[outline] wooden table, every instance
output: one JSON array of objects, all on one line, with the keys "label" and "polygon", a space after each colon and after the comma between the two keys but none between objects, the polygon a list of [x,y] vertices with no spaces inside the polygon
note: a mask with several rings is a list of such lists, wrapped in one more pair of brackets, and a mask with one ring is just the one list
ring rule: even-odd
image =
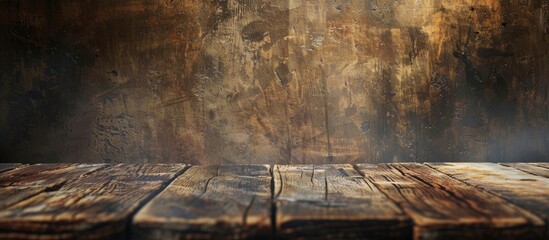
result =
[{"label": "wooden table", "polygon": [[225,165],[193,166],[182,164],[42,164],[31,165],[0,164],[0,239],[267,239],[271,238],[292,239],[549,239],[549,163],[523,163],[505,164],[483,163],[401,163],[397,164],[317,165]]}]

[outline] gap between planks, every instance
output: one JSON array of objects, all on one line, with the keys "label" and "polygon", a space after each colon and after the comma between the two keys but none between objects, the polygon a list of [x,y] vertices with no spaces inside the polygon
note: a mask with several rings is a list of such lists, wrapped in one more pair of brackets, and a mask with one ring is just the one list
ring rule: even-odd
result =
[{"label": "gap between planks", "polygon": [[[117,238],[128,236],[126,231],[130,226],[133,215],[142,205],[150,200],[172,180],[187,169],[184,164],[124,164],[111,165],[103,164],[90,165],[82,164],[38,164],[16,169],[0,175],[2,180],[0,184],[5,185],[0,190],[5,191],[16,187],[15,194],[28,188],[32,190],[29,194],[20,196],[14,195],[17,201],[12,204],[2,206],[0,213],[0,225],[4,230],[0,231],[0,238],[25,238],[44,237],[60,239],[78,236],[89,238]],[[75,214],[76,219],[65,224],[59,225],[59,219],[66,219],[68,214]],[[62,205],[62,199],[73,203]],[[26,210],[45,208],[44,212],[40,210]],[[116,210],[118,214],[109,214]],[[4,195],[8,199],[14,197]]]},{"label": "gap between planks", "polygon": [[170,179],[170,180],[163,184],[154,192],[142,202],[140,204],[135,210],[131,213],[126,221],[126,235],[128,239],[136,239],[133,235],[133,231],[134,219],[135,215],[147,204],[155,198],[180,176],[188,170],[188,169],[192,166],[187,164],[185,165],[184,165],[182,170],[175,174],[173,178]]},{"label": "gap between planks", "polygon": [[[274,170],[278,165],[270,165],[268,173],[270,178],[269,185],[269,192],[271,201],[270,210],[270,218],[271,236],[280,236],[278,225],[277,215],[281,209],[277,209],[276,199],[282,192],[284,182],[280,181],[281,186],[277,189],[276,182],[277,178],[282,179],[281,173]],[[128,216],[126,224],[128,226],[125,230],[130,230],[133,225],[133,220],[136,215],[144,206],[152,201],[178,178],[184,174],[190,169],[191,165],[185,165],[182,170],[177,173],[168,181],[163,184],[142,201]],[[503,163],[499,164],[493,164],[504,166],[510,168],[517,169],[525,174],[540,177],[549,170],[544,164],[516,164]],[[310,181],[316,183],[315,175],[321,174],[320,169],[337,165],[310,165],[312,168]],[[331,182],[324,176],[322,181],[324,185],[321,201],[327,201],[329,197],[329,191],[331,190],[328,186]],[[463,183],[469,185],[469,181],[464,181],[452,175],[441,171],[432,166],[432,164],[427,163],[422,165],[430,168],[439,173]],[[517,202],[507,200],[505,196],[494,194],[491,190],[487,190],[474,185],[470,185],[480,191],[487,193],[511,203],[517,204]],[[104,169],[111,165],[104,165],[83,174],[76,179],[79,179]],[[73,179],[48,187],[53,191],[75,180]],[[358,164],[350,165],[354,171],[361,172],[361,178],[364,179],[368,176],[363,175]],[[250,206],[254,204],[255,196],[250,204],[245,211],[250,211]],[[398,166],[403,164],[385,164],[388,166]],[[386,197],[390,197],[384,191],[380,191]],[[24,168],[29,166],[20,166],[14,169]],[[131,232],[127,232],[127,236],[131,236]],[[374,185],[373,187],[380,190],[378,186]],[[539,171],[535,174],[532,169]],[[400,204],[396,203],[401,209],[402,207]],[[33,195],[24,199],[32,197]]]}]

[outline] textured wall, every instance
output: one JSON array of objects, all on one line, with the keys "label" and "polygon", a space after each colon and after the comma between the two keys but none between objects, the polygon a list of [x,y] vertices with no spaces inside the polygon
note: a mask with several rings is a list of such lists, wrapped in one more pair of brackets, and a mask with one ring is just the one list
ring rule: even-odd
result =
[{"label": "textured wall", "polygon": [[314,163],[398,161],[544,161],[549,159],[549,0],[464,0],[454,1],[432,0],[121,0],[1,0],[0,5],[0,139],[2,161],[36,162],[53,161],[90,162],[283,163]]}]

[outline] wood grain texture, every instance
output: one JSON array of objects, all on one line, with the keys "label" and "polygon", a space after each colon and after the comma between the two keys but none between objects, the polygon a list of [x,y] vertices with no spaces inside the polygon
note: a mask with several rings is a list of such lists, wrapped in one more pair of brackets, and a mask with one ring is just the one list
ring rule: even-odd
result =
[{"label": "wood grain texture", "polygon": [[517,207],[498,197],[481,191],[476,188],[454,179],[423,164],[382,164],[378,165],[360,164],[356,166],[360,172],[392,200],[396,202],[414,221],[414,239],[477,239],[481,240],[492,239],[541,239],[544,235],[544,224],[542,220],[534,215]]},{"label": "wood grain texture", "polygon": [[[549,219],[549,178],[534,175],[509,167],[491,163],[430,163],[429,165],[440,171],[469,184],[485,190],[502,197],[511,202],[543,218],[547,226]],[[549,238],[549,227],[547,231],[545,239]]]},{"label": "wood grain texture", "polygon": [[30,165],[15,169],[11,171],[0,174],[0,187],[5,187],[12,186],[10,187],[29,186],[39,186],[52,187],[63,184],[72,179],[77,178],[83,175],[107,166],[104,164],[68,164],[60,163],[58,164],[40,164]]},{"label": "wood grain texture", "polygon": [[21,164],[19,163],[0,163],[0,173],[5,171],[10,170],[16,167],[21,166]]},{"label": "wood grain texture", "polygon": [[345,239],[404,239],[411,237],[411,227],[407,218],[400,209],[375,187],[370,181],[363,178],[354,170],[352,165],[275,165],[273,170],[274,188],[274,199],[276,206],[276,234],[282,239],[317,239],[322,238]]},{"label": "wood grain texture", "polygon": [[0,239],[26,239],[33,238],[56,239],[118,239],[126,236],[126,225],[130,215],[149,197],[177,174],[183,170],[184,165],[179,164],[163,165],[130,164],[110,166],[75,180],[66,182],[58,189],[50,189],[0,210]]},{"label": "wood grain texture", "polygon": [[545,168],[549,168],[549,163],[531,163],[534,165]]},{"label": "wood grain texture", "polygon": [[503,165],[512,167],[523,171],[532,174],[544,177],[549,178],[549,168],[546,168],[535,164],[529,163],[504,163],[506,164],[501,164]]},{"label": "wood grain texture", "polygon": [[102,164],[37,164],[33,165],[20,167],[0,174],[0,209],[2,209],[39,193],[58,188],[69,181],[91,173],[106,166]]},{"label": "wood grain texture", "polygon": [[270,219],[271,205],[271,180],[270,167],[266,165],[217,165],[215,166],[193,166],[175,180],[161,193],[150,202],[134,217],[133,236],[138,239],[268,239],[272,232]]}]

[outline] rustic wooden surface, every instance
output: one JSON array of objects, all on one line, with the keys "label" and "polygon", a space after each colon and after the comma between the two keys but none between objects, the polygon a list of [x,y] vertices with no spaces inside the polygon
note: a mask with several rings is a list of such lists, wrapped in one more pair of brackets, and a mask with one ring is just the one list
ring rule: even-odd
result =
[{"label": "rustic wooden surface", "polygon": [[291,164],[420,161],[540,161],[549,157],[549,58],[549,9],[546,0],[524,1],[482,0],[443,1],[425,0],[183,0],[179,1],[115,0],[76,1],[72,0],[1,0],[0,9],[0,154],[11,161],[168,162],[183,158],[194,164],[242,163]]},{"label": "rustic wooden surface", "polygon": [[270,167],[266,165],[218,165],[214,166],[193,166],[175,180],[161,193],[146,205],[133,219],[134,227],[133,236],[137,239],[268,239],[271,233],[271,180]]},{"label": "rustic wooden surface", "polygon": [[[6,207],[0,209],[0,239],[26,239],[39,238],[62,239],[86,238],[93,239],[116,239],[124,237],[127,233],[127,222],[131,216],[149,196],[183,170],[184,165],[179,164],[165,165],[129,164],[109,166],[87,175],[83,176],[78,169],[81,165],[69,166],[77,170],[67,173],[73,175],[80,172],[81,177],[72,181],[60,183],[54,182],[58,189],[50,189]],[[36,173],[40,178],[36,177],[26,169],[21,169],[20,178],[14,175],[1,178],[0,182],[9,186],[17,186],[22,185],[27,181],[34,184],[40,181],[48,182],[48,172]],[[52,180],[65,179],[53,174]],[[6,181],[2,179],[12,179],[12,181]],[[51,172],[61,171],[56,169]]]},{"label": "rustic wooden surface", "polygon": [[543,237],[544,231],[544,222],[536,216],[508,203],[504,199],[482,192],[476,188],[463,183],[422,164],[400,164],[382,165],[360,164],[356,166],[364,176],[369,179],[385,194],[406,212],[414,221],[414,239],[476,239],[480,240],[489,239],[539,239]]},{"label": "rustic wooden surface", "polygon": [[539,166],[540,167],[549,168],[549,163],[530,163],[533,165]]},{"label": "rustic wooden surface", "polygon": [[[491,163],[435,163],[429,164],[438,170],[455,178],[481,189],[485,190],[502,197],[515,204],[543,218],[547,224],[549,221],[549,178],[534,175],[509,167]],[[549,228],[547,228],[547,236],[549,239]]]},{"label": "rustic wooden surface", "polygon": [[0,163],[0,173],[5,171],[10,170],[16,167],[21,166],[21,164],[17,163]]},{"label": "rustic wooden surface", "polygon": [[526,163],[505,163],[507,164],[503,164],[503,165],[512,167],[523,171],[529,173],[540,176],[549,178],[549,168],[546,168],[541,165],[541,166],[536,164]]},{"label": "rustic wooden surface", "polygon": [[480,239],[484,240],[523,239],[549,240],[549,178],[541,175],[544,164],[442,163],[436,164],[395,164],[277,165],[224,165],[190,166],[179,164],[45,164],[22,166],[0,174],[0,239],[270,239],[406,239],[415,240]]},{"label": "rustic wooden surface", "polygon": [[356,172],[352,165],[275,165],[273,170],[274,188],[274,201],[276,205],[276,234],[282,239],[314,239],[323,238],[346,239],[350,238],[367,239],[403,239],[411,237],[411,226],[407,218],[400,209],[375,187]]},{"label": "rustic wooden surface", "polygon": [[4,209],[4,208],[28,198],[29,197],[48,190],[54,190],[69,181],[90,173],[105,166],[101,164],[90,165],[78,164],[38,164],[19,168],[0,174],[0,209]]}]

